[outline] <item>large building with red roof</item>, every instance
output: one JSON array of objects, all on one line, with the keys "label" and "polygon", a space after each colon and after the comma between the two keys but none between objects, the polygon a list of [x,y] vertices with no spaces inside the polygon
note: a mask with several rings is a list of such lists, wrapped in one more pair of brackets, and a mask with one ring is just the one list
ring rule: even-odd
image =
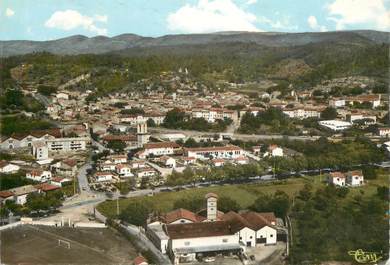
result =
[{"label": "large building with red roof", "polygon": [[276,218],[274,213],[260,213],[251,211],[247,211],[238,213],[232,211],[225,213],[219,211],[217,206],[218,200],[218,196],[212,192],[205,195],[206,203],[206,208],[195,213],[185,209],[177,209],[150,219],[147,226],[147,233],[148,237],[162,253],[167,253],[175,264],[183,262],[191,262],[202,256],[214,255],[220,253],[228,254],[226,253],[238,254],[244,252],[249,247],[273,245],[277,243],[277,234],[278,230]]}]

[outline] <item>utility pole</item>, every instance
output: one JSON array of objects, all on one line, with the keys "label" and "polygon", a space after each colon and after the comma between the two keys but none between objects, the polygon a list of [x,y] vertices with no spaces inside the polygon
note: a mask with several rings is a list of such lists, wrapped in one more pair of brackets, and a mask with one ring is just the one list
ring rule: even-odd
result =
[{"label": "utility pole", "polygon": [[118,196],[116,200],[117,211],[117,215],[118,217],[120,213],[119,204],[119,198]]},{"label": "utility pole", "polygon": [[74,174],[73,176],[73,195],[77,194],[76,193],[76,182],[75,184],[76,180],[75,182],[76,179]]}]

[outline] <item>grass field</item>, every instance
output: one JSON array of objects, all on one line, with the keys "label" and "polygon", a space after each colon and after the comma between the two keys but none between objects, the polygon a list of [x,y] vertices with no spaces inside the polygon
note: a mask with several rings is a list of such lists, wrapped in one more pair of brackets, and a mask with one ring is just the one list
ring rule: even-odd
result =
[{"label": "grass field", "polygon": [[[197,188],[175,192],[159,193],[150,197],[149,196],[121,199],[119,201],[120,210],[124,210],[130,202],[136,200],[144,201],[148,200],[155,206],[157,210],[164,212],[172,210],[174,202],[183,198],[190,198],[203,197],[206,193],[211,192],[217,193],[220,196],[227,196],[237,201],[243,209],[244,209],[251,205],[260,193],[273,193],[278,190],[283,191],[292,197],[307,183],[311,183],[315,189],[325,185],[324,182],[326,178],[323,174],[322,176],[308,177],[287,179],[287,180],[275,182],[259,184],[244,184],[217,186],[202,188]],[[350,196],[361,193],[361,191],[368,195],[376,192],[376,188],[379,186],[388,185],[388,175],[382,174],[375,180],[369,180],[367,184],[363,187],[350,189]],[[98,205],[98,210],[108,217],[115,217],[116,213],[116,201],[107,201]]]},{"label": "grass field", "polygon": [[[132,264],[132,261],[136,255],[134,248],[125,238],[110,229],[74,228],[60,228],[36,226],[20,226],[16,228],[1,231],[1,258],[2,264],[84,264],[106,264],[110,265],[123,264]],[[70,249],[67,248],[66,244],[58,245],[58,239],[63,239],[70,243]]]}]

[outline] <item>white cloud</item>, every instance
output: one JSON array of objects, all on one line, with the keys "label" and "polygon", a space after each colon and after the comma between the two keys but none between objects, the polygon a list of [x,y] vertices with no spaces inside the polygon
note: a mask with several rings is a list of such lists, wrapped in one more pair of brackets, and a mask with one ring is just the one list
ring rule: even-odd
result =
[{"label": "white cloud", "polygon": [[291,20],[289,16],[284,16],[280,17],[279,12],[278,14],[274,14],[280,18],[276,20],[272,20],[266,17],[262,16],[258,17],[257,20],[260,23],[268,24],[271,28],[278,30],[297,30],[298,28],[298,26],[294,24],[289,20]]},{"label": "white cloud", "polygon": [[254,14],[245,11],[232,2],[232,0],[199,0],[197,4],[193,5],[187,4],[179,9],[175,13],[170,13],[167,19],[168,29],[172,31],[187,33],[203,33],[223,31],[261,31],[255,26],[256,18]]},{"label": "white cloud", "polygon": [[327,28],[324,26],[319,25],[316,17],[312,15],[308,17],[307,21],[309,25],[310,28],[317,31],[327,31]]},{"label": "white cloud", "polygon": [[251,5],[257,3],[257,0],[249,0],[245,3],[248,5]]},{"label": "white cloud", "polygon": [[107,23],[108,17],[105,15],[96,15],[93,17],[85,16],[74,10],[66,10],[64,11],[57,11],[45,22],[45,26],[49,28],[55,28],[64,30],[69,31],[80,27],[88,31],[95,33],[99,35],[107,35],[107,29],[96,26],[95,22]]},{"label": "white cloud", "polygon": [[340,30],[345,28],[348,25],[354,25],[368,27],[366,26],[372,27],[379,30],[386,30],[390,29],[390,10],[386,7],[385,2],[389,0],[335,0],[330,4],[326,6],[326,7],[330,16],[328,18],[336,23],[336,29]]},{"label": "white cloud", "polygon": [[7,17],[10,17],[14,15],[16,13],[10,8],[6,8],[6,9],[5,13]]}]

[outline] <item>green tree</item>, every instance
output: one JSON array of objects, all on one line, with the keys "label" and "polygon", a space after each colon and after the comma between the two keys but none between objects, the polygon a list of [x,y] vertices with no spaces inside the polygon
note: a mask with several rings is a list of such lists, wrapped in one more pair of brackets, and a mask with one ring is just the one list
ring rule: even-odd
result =
[{"label": "green tree", "polygon": [[109,141],[107,145],[107,147],[113,150],[118,153],[124,152],[123,151],[126,147],[126,143],[123,141],[119,140],[115,140],[113,141]]},{"label": "green tree", "polygon": [[218,199],[218,210],[219,210],[225,213],[231,211],[239,211],[241,208],[237,201],[233,199],[232,199],[229,197],[223,196]]},{"label": "green tree", "polygon": [[147,221],[147,219],[154,209],[152,204],[148,201],[144,200],[143,201],[135,200],[136,201],[131,201],[129,205],[120,213],[120,219],[134,225],[141,226],[145,226]]},{"label": "green tree", "polygon": [[335,108],[331,107],[327,107],[326,109],[321,112],[321,119],[328,120],[332,120],[336,118],[338,114],[337,115],[337,110]]},{"label": "green tree", "polygon": [[156,125],[155,121],[151,118],[150,117],[147,121],[147,126],[150,127],[156,127]]},{"label": "green tree", "polygon": [[57,89],[55,87],[46,85],[39,85],[37,89],[38,92],[43,95],[48,96],[49,96],[57,92]]}]

